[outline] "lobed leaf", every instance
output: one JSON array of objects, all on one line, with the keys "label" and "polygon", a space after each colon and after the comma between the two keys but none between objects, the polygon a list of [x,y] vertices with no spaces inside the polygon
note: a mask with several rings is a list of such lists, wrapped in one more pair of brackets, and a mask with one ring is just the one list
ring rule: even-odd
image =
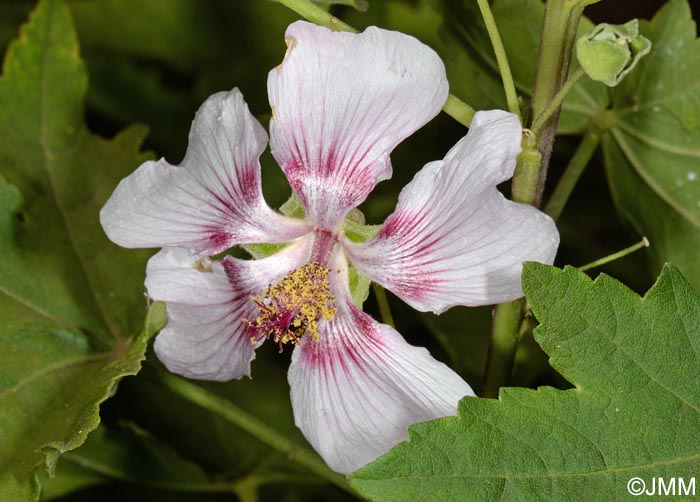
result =
[{"label": "lobed leaf", "polygon": [[607,173],[617,208],[639,233],[648,237],[652,244],[650,251],[656,268],[660,268],[666,260],[677,264],[696,287],[700,287],[700,268],[697,262],[697,251],[700,240],[700,89],[700,45],[688,3],[684,0],[672,0],[664,5],[651,22],[641,22],[641,33],[653,42],[652,50],[613,92],[613,110],[608,118],[611,126],[603,143]]},{"label": "lobed leaf", "polygon": [[675,477],[690,480],[700,469],[700,446],[693,440],[700,431],[700,390],[696,383],[700,377],[700,297],[674,266],[665,267],[653,288],[642,298],[604,274],[594,281],[572,267],[561,269],[529,262],[525,267],[523,282],[528,301],[541,324],[534,335],[550,357],[550,364],[576,386],[564,391],[545,387],[537,390],[510,388],[502,390],[498,400],[467,398],[460,403],[459,416],[415,425],[409,430],[409,438],[381,458],[352,475],[352,484],[359,492],[373,500],[550,500],[580,500],[583,493],[587,500],[618,500],[628,496],[627,483],[630,478]]},{"label": "lobed leaf", "polygon": [[148,253],[122,250],[109,242],[99,226],[98,211],[119,180],[146,158],[138,152],[145,130],[140,127],[129,128],[110,141],[91,135],[83,122],[83,99],[87,85],[86,72],[78,54],[78,44],[68,10],[61,0],[42,0],[7,53],[0,82],[0,216],[0,376],[0,500],[35,500],[39,493],[33,469],[45,461],[51,470],[60,454],[81,444],[99,422],[98,405],[113,393],[119,378],[138,372],[149,338],[163,322],[164,312],[159,305],[141,326],[148,305],[138,293],[142,289],[144,266]]}]

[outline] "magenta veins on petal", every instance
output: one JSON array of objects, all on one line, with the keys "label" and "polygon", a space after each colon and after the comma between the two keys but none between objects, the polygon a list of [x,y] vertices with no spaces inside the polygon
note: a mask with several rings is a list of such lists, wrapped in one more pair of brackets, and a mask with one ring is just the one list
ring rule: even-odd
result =
[{"label": "magenta veins on petal", "polygon": [[[440,312],[455,305],[481,305],[511,300],[521,296],[520,277],[523,261],[552,262],[560,239],[552,220],[536,209],[506,200],[495,187],[512,176],[522,132],[516,116],[502,111],[477,112],[469,132],[442,160],[427,164],[401,192],[396,210],[376,232],[357,222],[353,210],[367,198],[377,183],[392,176],[390,154],[395,146],[438,114],[449,93],[444,66],[435,52],[411,36],[372,27],[360,34],[338,33],[304,22],[296,22],[286,29],[287,51],[282,64],[268,73],[268,93],[273,116],[270,122],[270,148],[301,207],[290,217],[269,208],[262,195],[259,158],[269,140],[266,131],[251,114],[238,88],[209,97],[194,117],[186,156],[179,167],[162,160],[146,162],[120,182],[99,215],[108,237],[121,246],[163,248],[148,262],[146,284],[150,298],[167,303],[168,324],[155,339],[155,353],[169,370],[189,378],[225,381],[249,376],[255,350],[269,338],[279,347],[288,342],[294,347],[288,376],[296,425],[333,470],[346,474],[376,459],[405,438],[410,424],[456,414],[459,399],[475,393],[452,369],[432,358],[426,349],[409,345],[394,328],[375,321],[352,301],[349,274],[358,272],[387,288],[416,309]],[[222,254],[236,245],[251,249],[263,242],[278,245],[254,259],[245,260]]]}]

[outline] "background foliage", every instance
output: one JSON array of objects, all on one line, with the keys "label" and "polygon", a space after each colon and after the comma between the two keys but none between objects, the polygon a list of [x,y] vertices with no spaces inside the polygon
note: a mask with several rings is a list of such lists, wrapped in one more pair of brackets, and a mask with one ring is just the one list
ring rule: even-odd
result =
[{"label": "background foliage", "polygon": [[[252,436],[165,389],[157,375],[161,368],[146,343],[164,320],[158,307],[143,324],[149,308],[142,294],[147,252],[122,250],[107,241],[95,215],[119,179],[154,154],[176,164],[184,154],[190,122],[199,104],[211,93],[237,86],[264,125],[269,118],[265,77],[284,55],[283,30],[298,16],[275,2],[232,0],[45,0],[0,2],[0,43],[6,56],[0,86],[0,466],[0,500],[23,501],[37,498],[62,501],[123,500],[213,501],[222,500],[355,500],[355,496],[327,483]],[[598,133],[603,142],[559,221],[562,240],[557,265],[586,263],[649,236],[652,248],[602,268],[639,294],[650,288],[665,261],[673,261],[643,300],[609,277],[591,283],[574,270],[532,269],[528,276],[529,300],[543,327],[520,344],[513,381],[526,388],[548,385],[572,391],[509,389],[500,400],[466,402],[460,417],[414,428],[411,441],[353,477],[355,488],[379,500],[397,499],[417,486],[385,481],[421,464],[421,449],[435,449],[430,434],[444,442],[447,428],[472,432],[450,445],[456,458],[471,454],[475,465],[504,449],[516,475],[541,468],[507,441],[494,440],[495,425],[535,440],[541,432],[530,428],[546,408],[569,415],[585,408],[579,423],[548,423],[555,432],[543,450],[550,470],[584,473],[585,458],[553,465],[549,458],[583,443],[590,423],[605,419],[625,434],[639,427],[609,410],[654,417],[662,424],[679,417],[668,393],[655,389],[636,402],[617,387],[642,385],[639,368],[698,349],[699,325],[682,321],[700,316],[690,285],[700,288],[700,148],[700,50],[690,4],[684,0],[646,2],[605,0],[585,11],[596,22],[648,18],[641,30],[654,44],[652,53],[614,90],[583,78],[565,103],[548,184],[550,192],[583,134]],[[327,1],[333,13],[356,28],[375,25],[411,33],[437,50],[446,62],[452,92],[478,110],[506,106],[491,46],[474,3],[455,0]],[[391,297],[398,331],[456,369],[479,392],[491,319],[490,309],[453,309],[439,317],[414,312]],[[251,380],[201,385],[237,404],[298,444],[305,444],[291,417],[286,376],[289,355],[263,350],[258,353]],[[362,208],[369,222],[378,224],[393,208],[401,187],[427,162],[440,158],[466,131],[443,113],[393,152],[394,178],[381,184]],[[539,0],[496,0],[491,4],[511,63],[519,95],[527,101],[532,88],[543,5]],[[278,207],[290,194],[284,178],[267,151],[263,157],[264,188],[268,202]],[[659,376],[672,389],[683,388],[698,377],[698,359],[683,360],[671,374]],[[481,483],[469,493],[508,493],[520,501],[540,491],[539,484],[505,484],[506,488]],[[683,442],[678,437],[648,445],[655,463],[700,453],[665,447]],[[689,389],[683,400],[690,408],[676,434],[697,432],[697,394]],[[620,343],[643,351],[637,364],[615,362],[606,343]],[[457,486],[421,483],[438,500],[446,500]],[[583,485],[574,483],[549,492],[549,500],[571,498]],[[663,319],[670,328],[641,331],[654,319]],[[622,314],[629,323],[623,330],[605,323]],[[587,328],[601,338],[598,345],[580,336]],[[600,436],[592,442],[604,449],[618,444]],[[492,423],[469,429],[472,414]],[[640,452],[627,452],[623,458],[640,463]],[[609,312],[610,303],[623,305],[624,313]],[[137,377],[121,378],[137,372],[145,355],[147,364]],[[696,459],[682,467],[698,473]],[[575,319],[560,320],[561,313],[574,311]],[[658,345],[665,351],[645,359]],[[593,375],[604,364],[610,374]],[[594,26],[585,19],[581,33]],[[377,309],[371,295],[366,308]]]}]

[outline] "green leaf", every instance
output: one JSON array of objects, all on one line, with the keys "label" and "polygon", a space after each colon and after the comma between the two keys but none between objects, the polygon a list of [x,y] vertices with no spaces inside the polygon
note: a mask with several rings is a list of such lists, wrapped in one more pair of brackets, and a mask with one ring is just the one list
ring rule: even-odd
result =
[{"label": "green leaf", "polygon": [[[114,51],[163,61],[181,70],[209,61],[221,48],[217,47],[217,39],[221,31],[221,25],[212,10],[202,9],[200,3],[195,0],[171,0],[167,2],[136,0],[103,0],[99,2],[70,2],[70,9],[75,19],[83,44],[104,51]],[[134,12],[140,13],[135,17]]]},{"label": "green leaf", "polygon": [[81,445],[99,422],[99,404],[114,393],[117,383],[122,377],[135,374],[139,371],[149,339],[163,325],[165,314],[162,304],[156,304],[140,335],[132,340],[124,352],[111,351],[97,352],[91,346],[88,337],[74,330],[42,321],[29,307],[15,316],[6,315],[8,305],[2,296],[0,310],[8,323],[2,329],[0,341],[0,366],[0,425],[3,431],[0,459],[0,500],[25,501],[37,499],[39,487],[34,477],[35,467],[45,461],[51,475],[59,455]]},{"label": "green leaf", "polygon": [[[284,53],[284,33],[287,26],[298,18],[288,8],[270,1],[190,0],[102,0],[98,1],[71,1],[69,5],[74,18],[91,81],[87,99],[90,109],[109,119],[109,124],[147,123],[150,127],[149,144],[160,154],[174,163],[184,155],[192,117],[201,103],[214,92],[231,89],[234,85],[242,90],[252,112],[257,116],[270,111],[265,82],[266,71],[278,65]],[[257,64],[249,64],[252,53]]]},{"label": "green leaf", "polygon": [[603,150],[608,179],[617,208],[624,219],[628,221],[636,232],[647,237],[652,245],[646,250],[655,270],[661,268],[666,261],[671,261],[677,265],[696,288],[700,288],[700,261],[697,254],[700,249],[700,230],[687,220],[678,215],[676,211],[657,195],[654,191],[634,169],[625,157],[623,152],[610,135],[603,138]]},{"label": "green leaf", "polygon": [[119,180],[145,158],[137,152],[145,132],[142,128],[129,128],[110,142],[91,135],[84,124],[82,102],[87,82],[70,16],[64,4],[58,0],[43,0],[6,54],[0,87],[0,242],[0,397],[0,500],[24,501],[36,499],[38,489],[33,469],[45,460],[51,470],[60,454],[81,444],[99,422],[98,405],[113,393],[120,377],[137,373],[150,335],[162,324],[165,310],[158,306],[142,328],[147,306],[142,295],[144,266],[148,253],[123,250],[107,241],[99,224],[98,211]]},{"label": "green leaf", "polygon": [[46,481],[42,488],[42,494],[46,499],[46,490],[57,494],[66,493],[63,479],[64,473],[72,480],[79,479],[86,485],[94,485],[101,479],[102,483],[110,479],[175,491],[200,492],[233,492],[234,483],[216,483],[197,465],[180,457],[177,453],[145,431],[132,424],[125,424],[123,429],[111,429],[101,426],[91,433],[83,445],[79,448],[63,455],[57,467],[55,477]]},{"label": "green leaf", "polygon": [[642,23],[641,32],[654,43],[651,51],[613,92],[614,110],[611,115],[612,126],[604,142],[607,173],[618,209],[639,233],[649,238],[654,267],[658,269],[666,260],[676,263],[696,287],[700,286],[700,267],[697,262],[697,252],[700,239],[700,93],[700,42],[697,38],[689,6],[685,0],[671,0],[659,11],[650,23]]},{"label": "green leaf", "polygon": [[[442,47],[438,48],[445,61],[452,92],[476,109],[507,108],[503,88],[494,53],[476,2],[463,2],[459,0],[443,0],[452,14],[446,17],[448,26]],[[518,94],[528,100],[531,96],[535,75],[541,28],[544,17],[544,4],[539,0],[493,0],[491,7],[508,58]],[[609,105],[607,89],[602,84],[583,77],[574,87],[564,102],[560,119],[558,133],[571,134],[583,132],[595,117]],[[577,36],[581,36],[593,30],[593,23],[582,17]],[[570,73],[577,69],[578,63],[573,60]]]},{"label": "green leaf", "polygon": [[44,501],[56,499],[77,491],[96,486],[104,485],[110,482],[109,478],[77,463],[66,462],[63,458],[59,463],[56,470],[58,472],[51,479],[45,469],[40,469],[36,475],[41,486],[41,494],[40,501]]},{"label": "green leaf", "polygon": [[378,460],[352,475],[352,484],[358,491],[374,500],[411,500],[432,501],[455,500],[580,500],[584,493],[586,500],[626,500],[628,479],[638,477],[650,482],[653,477],[684,477],[688,482],[700,469],[700,445],[695,441],[700,429],[700,297],[675,267],[668,265],[650,291],[642,298],[612,278],[602,275],[594,281],[570,266],[563,270],[530,262],[524,269],[523,284],[529,302],[541,325],[534,333],[554,368],[576,386],[571,390],[503,388],[498,400],[467,398],[460,403],[459,416],[416,425],[409,429],[409,439]]},{"label": "green leaf", "polygon": [[261,486],[291,481],[300,484],[320,484],[319,479],[304,472],[297,472],[293,465],[272,461],[271,457],[257,463],[254,471],[234,480],[229,472],[224,476],[210,476],[198,465],[182,456],[171,447],[131,422],[125,422],[118,428],[108,428],[102,425],[95,430],[81,447],[62,456],[57,468],[55,477],[51,479],[40,475],[42,482],[42,500],[49,500],[83,488],[116,481],[169,492],[168,499],[176,492],[197,493],[235,493],[244,501],[246,494],[257,492]]},{"label": "green leaf", "polygon": [[97,51],[91,56],[89,51],[85,58],[89,72],[90,86],[86,99],[87,107],[101,117],[108,117],[110,121],[119,124],[148,123],[150,131],[148,139],[150,145],[166,158],[175,159],[181,158],[185,148],[188,130],[197,107],[204,100],[190,89],[175,89],[172,81],[163,78],[161,69],[146,66],[136,58],[119,53],[108,53]]}]

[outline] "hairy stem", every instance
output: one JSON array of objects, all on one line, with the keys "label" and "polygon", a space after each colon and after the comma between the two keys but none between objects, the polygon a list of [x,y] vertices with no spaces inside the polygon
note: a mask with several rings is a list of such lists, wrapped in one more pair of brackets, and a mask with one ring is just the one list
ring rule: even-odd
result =
[{"label": "hairy stem", "polygon": [[538,134],[543,126],[549,118],[559,110],[564,100],[574,86],[585,74],[584,68],[578,68],[578,70],[568,79],[542,113],[534,119],[531,128],[534,134]]},{"label": "hairy stem", "polygon": [[177,395],[189,401],[198,405],[247,432],[278,451],[283,453],[291,460],[305,467],[314,473],[350,493],[357,495],[343,476],[330,470],[317,455],[292,441],[255,417],[249,414],[231,402],[208,391],[200,386],[168,373],[160,372],[158,376],[158,383]]},{"label": "hairy stem", "polygon": [[[560,93],[566,82],[577,30],[584,7],[598,0],[547,0],[539,50],[539,55],[531,106],[533,118],[542,117],[542,124],[538,124],[539,134],[535,135],[526,130],[523,139],[523,151],[518,158],[512,185],[513,201],[540,206],[562,101],[566,93]],[[484,396],[497,397],[499,387],[507,385],[511,374],[518,342],[521,319],[525,309],[525,299],[520,299],[513,302],[499,305],[495,309],[493,325],[484,378]],[[550,104],[558,100],[549,111]]]},{"label": "hairy stem", "polygon": [[475,113],[475,110],[463,101],[451,94],[449,94],[446,102],[442,109],[445,113],[463,125],[467,127],[469,126]]},{"label": "hairy stem", "polygon": [[558,219],[573,190],[585,168],[595,152],[601,140],[600,132],[594,128],[586,132],[567,166],[554,191],[548,201],[545,207],[545,212],[551,216],[554,220]]},{"label": "hairy stem", "polygon": [[503,84],[508,108],[510,112],[515,114],[520,118],[520,109],[516,91],[512,75],[505,50],[496,23],[489,5],[488,0],[477,0],[478,5],[488,33],[496,58]]}]

